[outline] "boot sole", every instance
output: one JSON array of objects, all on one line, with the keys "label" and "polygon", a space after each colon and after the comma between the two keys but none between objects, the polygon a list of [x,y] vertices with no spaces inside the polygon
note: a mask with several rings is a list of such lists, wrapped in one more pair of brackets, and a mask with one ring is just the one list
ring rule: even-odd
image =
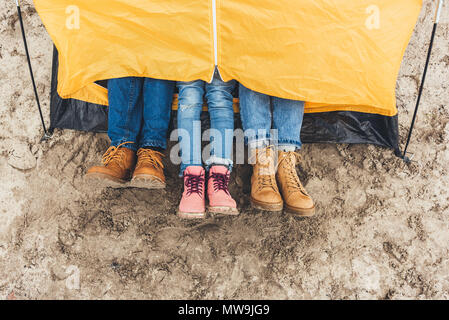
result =
[{"label": "boot sole", "polygon": [[139,175],[138,177],[134,177],[129,184],[129,187],[137,188],[150,189],[163,189],[166,187],[166,183],[159,179],[159,178],[149,175]]},{"label": "boot sole", "polygon": [[236,216],[240,214],[238,210],[238,209],[230,207],[217,207],[219,206],[213,207],[209,206],[208,208],[208,212],[215,215],[225,215]]},{"label": "boot sole", "polygon": [[297,208],[291,207],[286,204],[285,207],[285,211],[290,214],[302,217],[311,217],[315,215],[315,206],[311,208],[307,208],[305,209],[301,208]]},{"label": "boot sole", "polygon": [[281,212],[283,209],[283,203],[276,204],[272,204],[262,203],[252,198],[251,197],[250,201],[253,208],[264,211],[277,212]]},{"label": "boot sole", "polygon": [[117,188],[125,188],[127,187],[127,183],[128,181],[113,177],[103,173],[91,173],[85,175],[85,179],[99,187],[108,188],[106,187]]},{"label": "boot sole", "polygon": [[193,213],[183,212],[178,210],[177,215],[179,217],[183,219],[187,219],[191,220],[198,219],[202,219],[206,218],[206,212],[198,213]]}]

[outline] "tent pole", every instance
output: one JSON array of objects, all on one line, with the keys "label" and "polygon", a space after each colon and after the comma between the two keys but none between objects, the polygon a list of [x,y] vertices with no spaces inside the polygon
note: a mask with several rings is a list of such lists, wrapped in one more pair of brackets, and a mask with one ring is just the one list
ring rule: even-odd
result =
[{"label": "tent pole", "polygon": [[425,82],[426,77],[429,64],[431,56],[433,45],[437,29],[444,0],[438,0],[435,18],[432,33],[427,55],[426,63],[424,69],[421,82],[419,89],[418,96],[413,116],[406,143],[402,157],[406,163],[412,160],[407,157],[407,150],[411,139],[414,126],[416,122],[416,119],[421,99]]},{"label": "tent pole", "polygon": [[46,127],[41,107],[36,85],[33,71],[29,52],[27,42],[24,26],[22,16],[19,0],[16,0],[16,3],[19,20],[21,28],[22,36],[28,63],[30,73],[33,87],[38,109],[44,132],[44,136],[43,136],[42,140],[48,140],[51,136]]}]

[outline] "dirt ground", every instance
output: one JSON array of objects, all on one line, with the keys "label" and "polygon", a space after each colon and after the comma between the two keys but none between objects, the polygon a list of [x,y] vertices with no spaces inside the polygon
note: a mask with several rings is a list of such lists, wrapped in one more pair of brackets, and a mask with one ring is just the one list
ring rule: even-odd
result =
[{"label": "dirt ground", "polygon": [[[200,222],[181,222],[174,214],[182,190],[176,167],[170,164],[167,169],[168,186],[166,191],[96,189],[83,182],[83,175],[89,166],[97,163],[108,145],[108,136],[58,130],[49,142],[39,143],[42,133],[29,76],[14,1],[3,1],[0,11],[0,299],[106,299],[110,298],[193,299],[229,298],[318,299],[424,299],[449,298],[449,9],[446,2],[436,41],[416,130],[410,151],[414,152],[414,162],[407,165],[390,151],[371,146],[325,145],[307,145],[301,152],[304,158],[300,171],[308,190],[318,202],[318,215],[310,219],[297,219],[285,214],[259,213],[250,209],[247,182],[251,171],[246,165],[236,168],[232,193],[238,196],[242,214],[236,218],[213,218]],[[434,4],[427,0],[403,63],[397,88],[402,143],[410,122],[434,17]],[[23,2],[24,17],[39,92],[48,121],[52,44],[30,0]]]}]

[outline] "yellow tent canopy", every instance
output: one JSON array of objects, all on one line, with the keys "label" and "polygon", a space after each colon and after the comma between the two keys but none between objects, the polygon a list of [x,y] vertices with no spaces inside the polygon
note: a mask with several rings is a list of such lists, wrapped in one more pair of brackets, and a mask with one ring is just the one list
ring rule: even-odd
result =
[{"label": "yellow tent canopy", "polygon": [[94,83],[99,80],[129,76],[142,76],[163,79],[188,81],[198,79],[210,81],[216,65],[224,81],[235,79],[253,90],[275,96],[307,101],[306,112],[353,111],[390,116],[396,115],[395,84],[401,62],[422,5],[422,0],[214,0],[193,1],[173,0],[77,0],[34,0],[38,12],[59,52],[58,94],[63,98],[72,98],[107,106],[107,90]]}]

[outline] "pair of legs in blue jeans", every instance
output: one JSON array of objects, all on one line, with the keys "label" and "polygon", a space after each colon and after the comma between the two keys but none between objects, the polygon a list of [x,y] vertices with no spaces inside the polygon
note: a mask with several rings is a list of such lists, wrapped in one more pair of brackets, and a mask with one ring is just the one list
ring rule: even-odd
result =
[{"label": "pair of legs in blue jeans", "polygon": [[315,204],[304,188],[297,174],[296,167],[300,157],[295,151],[301,147],[300,135],[304,112],[304,102],[278,98],[255,92],[240,84],[240,100],[242,121],[252,158],[254,159],[253,174],[251,180],[251,193],[250,200],[253,207],[259,209],[267,211],[280,211],[284,210],[298,216],[311,216],[315,214]]},{"label": "pair of legs in blue jeans", "polygon": [[114,78],[108,81],[109,110],[108,125],[108,134],[111,140],[111,145],[102,157],[102,166],[93,166],[86,172],[86,178],[100,183],[104,186],[119,187],[128,186],[132,187],[153,189],[166,187],[161,153],[167,146],[167,133],[169,125],[175,82],[137,77]]},{"label": "pair of legs in blue jeans", "polygon": [[118,146],[123,143],[128,142],[133,142],[130,144],[126,144],[125,147],[135,151],[141,148],[147,147],[159,149],[166,149],[167,145],[167,135],[170,119],[175,82],[148,78],[127,77],[123,78],[112,79],[108,81],[109,106],[108,133],[112,146]]},{"label": "pair of legs in blue jeans", "polygon": [[275,145],[279,149],[285,151],[294,151],[302,146],[300,135],[304,113],[304,102],[273,97],[253,91],[240,84],[239,92],[240,102],[240,110],[242,122],[248,144],[251,149],[266,147],[270,145]]},{"label": "pair of legs in blue jeans", "polygon": [[210,126],[209,137],[211,144],[210,154],[205,162],[208,170],[207,188],[208,212],[214,214],[221,214],[234,215],[238,214],[236,202],[230,195],[228,187],[230,179],[230,171],[233,163],[232,158],[234,124],[233,93],[236,86],[236,81],[223,82],[216,71],[211,84],[200,80],[188,82],[178,82],[179,96],[178,119],[178,130],[181,152],[181,162],[180,175],[184,177],[184,191],[178,209],[178,216],[189,219],[202,218],[206,217],[206,173],[203,167],[202,154],[202,135],[200,115],[203,109],[204,96],[207,102],[210,119]]},{"label": "pair of legs in blue jeans", "polygon": [[214,165],[223,165],[231,169],[233,163],[232,157],[234,122],[233,97],[232,94],[236,86],[236,81],[223,82],[216,73],[211,83],[200,80],[189,82],[178,82],[179,96],[178,119],[178,128],[181,151],[181,164],[180,173],[181,177],[187,166],[203,166],[201,144],[202,136],[200,116],[203,109],[203,97],[206,98],[211,123],[210,133],[211,149],[210,156],[205,162],[207,167]]}]

